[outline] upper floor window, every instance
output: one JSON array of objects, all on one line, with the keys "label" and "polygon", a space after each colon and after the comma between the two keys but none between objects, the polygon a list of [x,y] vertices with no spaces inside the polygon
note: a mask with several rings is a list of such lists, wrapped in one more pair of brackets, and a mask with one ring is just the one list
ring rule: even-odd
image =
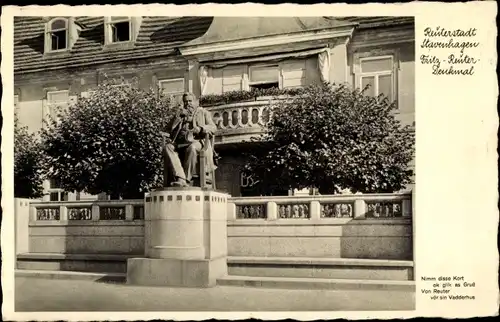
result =
[{"label": "upper floor window", "polygon": [[[210,85],[209,87],[212,91],[222,93],[234,91],[258,89],[262,90],[275,88],[279,89],[303,87],[314,82],[314,78],[307,78],[307,59],[291,59],[278,63],[261,63],[251,64],[231,65],[216,69],[212,72],[212,76],[209,80]],[[313,72],[308,74],[314,74]]]},{"label": "upper floor window", "polygon": [[61,91],[53,91],[47,92],[47,103],[49,111],[48,111],[50,115],[54,120],[58,120],[58,114],[63,111],[63,109],[67,107],[67,105],[69,102],[69,91],[67,90],[63,90]]},{"label": "upper floor window", "polygon": [[391,103],[394,99],[394,61],[393,56],[380,56],[376,57],[368,57],[360,59],[360,64],[359,83],[361,88],[363,89],[368,85],[370,85],[365,94],[372,96],[377,96],[382,94],[388,98]]},{"label": "upper floor window", "polygon": [[68,49],[69,41],[69,27],[68,20],[64,18],[56,18],[48,22],[46,30],[45,41],[46,52],[56,51],[60,51]]},{"label": "upper floor window", "polygon": [[132,40],[132,21],[131,17],[123,16],[119,16],[117,17],[108,17],[106,24],[106,37],[105,35],[106,40],[106,44],[125,42],[128,42]]},{"label": "upper floor window", "polygon": [[19,101],[19,95],[14,95],[14,107],[17,108]]},{"label": "upper floor window", "polygon": [[280,78],[280,70],[279,65],[257,65],[255,66],[249,66],[249,85],[250,89],[258,89],[279,88]]},{"label": "upper floor window", "polygon": [[171,97],[175,102],[180,104],[182,100],[182,97],[185,91],[185,85],[184,78],[176,78],[174,79],[168,79],[160,80],[159,83],[159,89],[163,94],[170,95]]},{"label": "upper floor window", "polygon": [[49,104],[60,104],[67,103],[69,99],[69,91],[65,90],[60,90],[62,91],[53,91],[47,92],[47,100]]}]

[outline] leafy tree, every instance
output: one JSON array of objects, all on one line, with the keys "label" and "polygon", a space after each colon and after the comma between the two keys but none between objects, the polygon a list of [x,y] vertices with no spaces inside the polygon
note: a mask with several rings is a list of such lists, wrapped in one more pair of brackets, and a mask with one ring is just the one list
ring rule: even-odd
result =
[{"label": "leafy tree", "polygon": [[90,97],[79,97],[76,103],[59,112],[59,120],[52,119],[42,134],[44,140],[45,166],[48,176],[57,179],[66,191],[80,191],[92,194],[106,193],[113,199],[142,198],[144,192],[162,183],[161,129],[165,127],[175,111],[168,97],[160,93],[155,93],[153,89],[143,90],[134,84],[130,86],[117,86],[111,81],[105,81]]},{"label": "leafy tree", "polygon": [[29,133],[26,126],[21,125],[18,118],[17,113],[15,113],[14,118],[14,195],[18,198],[40,198],[43,194],[43,188],[42,163],[40,142],[39,141],[34,133]]},{"label": "leafy tree", "polygon": [[353,193],[392,192],[399,190],[409,183],[413,172],[409,167],[414,151],[414,134],[408,126],[403,126],[394,116],[393,112],[395,105],[382,95],[376,98],[364,95],[364,90],[353,90],[343,85],[324,84],[309,86],[304,93],[277,104],[272,109],[272,116],[267,125],[267,131],[254,141],[258,142],[259,147],[248,154],[248,163],[244,169],[256,179],[262,191],[267,187],[278,187],[292,189],[315,187],[323,194],[333,194],[345,189],[350,189]]}]

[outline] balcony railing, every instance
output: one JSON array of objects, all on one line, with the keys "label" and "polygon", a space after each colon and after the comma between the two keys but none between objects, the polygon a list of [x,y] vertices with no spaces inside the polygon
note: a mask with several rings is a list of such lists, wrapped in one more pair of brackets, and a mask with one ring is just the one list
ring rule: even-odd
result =
[{"label": "balcony railing", "polygon": [[33,202],[30,204],[31,210],[31,220],[36,221],[97,221],[120,220],[125,220],[129,221],[136,220],[144,220],[144,201],[140,199],[138,200],[123,200],[101,201],[76,201],[54,202]]},{"label": "balcony railing", "polygon": [[349,218],[354,219],[371,218],[375,219],[410,218],[412,217],[411,193],[398,193],[396,194],[368,194],[312,196],[274,197],[234,197],[228,200],[230,204],[228,218],[229,220],[256,219],[264,220],[299,219],[310,219],[315,220]]},{"label": "balcony railing", "polygon": [[211,114],[217,126],[220,135],[242,134],[257,133],[263,132],[266,124],[272,115],[272,106],[282,100],[264,97],[260,97],[256,101],[246,102],[241,102],[212,107],[207,107]]},{"label": "balcony railing", "polygon": [[[265,97],[259,97],[252,101],[232,103],[223,105],[213,106],[206,106],[206,109],[211,112],[212,117],[218,129],[218,134],[219,138],[216,137],[216,144],[218,142],[237,142],[259,134],[264,132],[267,122],[271,119],[272,115],[273,106],[291,98],[288,96],[279,96],[275,97],[267,96]],[[404,124],[412,125],[413,114],[410,113],[402,114],[398,111],[394,111],[397,118]]]}]

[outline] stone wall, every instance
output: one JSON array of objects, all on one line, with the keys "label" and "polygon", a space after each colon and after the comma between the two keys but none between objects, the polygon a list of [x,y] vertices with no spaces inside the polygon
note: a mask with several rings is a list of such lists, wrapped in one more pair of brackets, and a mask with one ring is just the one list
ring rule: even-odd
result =
[{"label": "stone wall", "polygon": [[412,194],[383,194],[319,196],[261,197],[232,198],[228,218],[228,256],[287,257],[318,257],[341,258],[388,259],[412,260],[413,256],[412,225]]},{"label": "stone wall", "polygon": [[14,219],[15,223],[15,250],[16,254],[25,253],[29,251],[29,233],[30,211],[30,202],[36,201],[36,200],[21,198],[16,198],[15,201]]},{"label": "stone wall", "polygon": [[124,200],[122,201],[90,201],[68,202],[32,202],[29,208],[29,228],[25,227],[29,232],[29,241],[23,240],[30,246],[25,252],[34,253],[85,254],[144,254],[144,204],[143,200]]},{"label": "stone wall", "polygon": [[[375,194],[369,195],[308,196],[280,197],[244,197],[228,199],[228,256],[279,257],[312,257],[413,260],[412,215],[412,194]],[[112,202],[107,201],[54,203],[50,202],[32,202],[28,217],[25,204],[16,208],[16,218],[29,218],[29,223],[25,220],[16,220],[16,253],[90,254],[144,255],[144,221],[131,207],[141,207],[142,200]],[[120,219],[100,217],[99,207],[110,207],[110,205],[126,207],[125,217]],[[89,217],[77,219],[69,217],[68,210],[76,207],[93,209]],[[59,209],[58,215],[51,217],[39,215],[45,213],[43,209]],[[16,203],[27,203],[22,201],[16,199]]]},{"label": "stone wall", "polygon": [[142,255],[144,251],[144,225],[143,221],[137,222],[73,222],[69,223],[47,222],[40,222],[30,223],[29,230],[29,253],[53,253],[76,254],[135,254]]},{"label": "stone wall", "polygon": [[412,231],[411,220],[389,219],[359,220],[349,219],[345,220],[340,219],[335,222],[305,221],[295,222],[288,221],[244,223],[232,222],[228,224],[228,256],[284,257],[318,257],[341,258],[378,259],[413,260],[412,243]]}]

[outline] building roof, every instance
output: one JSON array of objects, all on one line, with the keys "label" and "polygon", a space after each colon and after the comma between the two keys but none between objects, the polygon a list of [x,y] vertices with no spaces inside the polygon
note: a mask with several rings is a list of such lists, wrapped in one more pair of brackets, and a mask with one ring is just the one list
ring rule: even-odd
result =
[{"label": "building roof", "polygon": [[413,17],[214,17],[144,17],[134,46],[127,48],[104,49],[104,17],[76,17],[75,21],[82,29],[76,42],[69,52],[55,55],[44,55],[44,36],[46,17],[14,17],[14,73],[78,67],[135,59],[163,56],[172,56],[177,54],[176,48],[182,45],[191,45],[258,37],[277,34],[323,29],[352,24],[356,25],[360,28],[372,28],[383,26],[413,23]]},{"label": "building roof", "polygon": [[221,42],[225,42],[274,35],[284,34],[310,30],[323,29],[336,27],[348,24],[352,22],[338,22],[335,18],[323,17],[215,17],[210,27],[204,35],[183,45],[191,46]]},{"label": "building roof", "polygon": [[194,46],[198,45],[262,37],[266,36],[306,31],[326,29],[349,25],[357,26],[359,28],[371,28],[383,26],[396,25],[412,23],[414,19],[413,17],[397,17],[388,16],[384,17],[215,17],[207,32],[202,36],[186,43],[182,46]]},{"label": "building roof", "polygon": [[415,20],[413,16],[397,16],[399,17],[391,16],[346,16],[344,17],[335,17],[339,22],[343,22],[345,23],[349,22],[358,24],[358,29],[373,28],[391,26],[403,25],[410,24],[414,24],[414,20]]},{"label": "building roof", "polygon": [[42,17],[14,17],[14,71],[17,72],[78,67],[86,65],[104,63],[157,56],[166,56],[175,54],[175,48],[180,44],[198,37],[205,33],[214,17],[144,17],[134,46],[130,48],[112,49],[104,49],[104,17],[76,17],[75,21],[82,29],[78,39],[68,54],[44,55],[44,36],[46,19]]}]

